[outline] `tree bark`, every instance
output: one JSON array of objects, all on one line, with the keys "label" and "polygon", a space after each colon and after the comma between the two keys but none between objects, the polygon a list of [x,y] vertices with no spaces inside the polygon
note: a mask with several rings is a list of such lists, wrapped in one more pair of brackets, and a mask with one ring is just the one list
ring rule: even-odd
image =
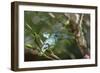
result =
[{"label": "tree bark", "polygon": [[79,48],[81,53],[83,56],[84,57],[87,52],[86,48],[87,50],[87,43],[85,39],[85,37],[83,31],[82,32],[83,26],[82,28],[84,14],[79,14],[79,18],[77,19],[79,19],[77,24],[74,18],[74,21],[73,19],[70,19],[74,17],[71,16],[71,18],[69,16],[70,22],[71,33],[72,32],[74,34],[76,42]]}]

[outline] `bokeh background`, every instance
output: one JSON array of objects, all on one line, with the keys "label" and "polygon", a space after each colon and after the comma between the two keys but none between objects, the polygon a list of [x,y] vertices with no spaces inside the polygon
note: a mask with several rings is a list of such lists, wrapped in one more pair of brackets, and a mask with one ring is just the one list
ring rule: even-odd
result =
[{"label": "bokeh background", "polygon": [[[83,14],[75,13],[62,13],[48,12],[44,12],[28,11],[24,11],[24,41],[25,55],[24,57],[25,61],[35,61],[50,60],[61,59],[59,60],[68,59],[82,59],[84,58],[82,52],[81,53],[81,46],[84,47],[86,43],[87,46],[84,48],[82,48],[87,50],[83,52],[90,56],[89,54],[90,52],[90,14],[86,14],[82,13]],[[82,19],[81,21],[81,18],[82,15],[84,15]],[[81,22],[81,27],[79,27],[80,25],[80,20]],[[80,44],[81,42],[82,44],[82,45]],[[83,41],[85,40],[86,42]],[[42,52],[42,56],[41,54]],[[78,35],[80,36],[77,36]],[[79,44],[81,45],[78,45]]]}]

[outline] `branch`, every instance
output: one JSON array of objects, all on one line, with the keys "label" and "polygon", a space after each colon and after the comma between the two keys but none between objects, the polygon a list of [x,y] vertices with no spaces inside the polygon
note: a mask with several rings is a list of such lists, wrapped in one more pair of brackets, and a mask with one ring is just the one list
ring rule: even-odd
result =
[{"label": "branch", "polygon": [[83,30],[82,32],[82,28],[83,16],[85,15],[81,14],[83,15],[80,15],[80,20],[78,26],[78,32],[75,36],[77,37],[76,40],[77,43],[83,56],[85,55],[86,51],[85,50],[87,47],[86,41],[84,35]]},{"label": "branch", "polygon": [[51,56],[58,60],[60,60],[60,59],[57,55],[56,56],[52,50],[50,50],[51,54]]}]

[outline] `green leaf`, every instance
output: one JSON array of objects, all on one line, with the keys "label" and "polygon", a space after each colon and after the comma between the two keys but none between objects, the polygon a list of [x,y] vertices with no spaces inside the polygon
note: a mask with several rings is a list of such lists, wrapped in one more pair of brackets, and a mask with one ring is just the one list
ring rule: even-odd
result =
[{"label": "green leaf", "polygon": [[32,48],[32,46],[33,45],[29,44],[24,45],[28,48]]}]

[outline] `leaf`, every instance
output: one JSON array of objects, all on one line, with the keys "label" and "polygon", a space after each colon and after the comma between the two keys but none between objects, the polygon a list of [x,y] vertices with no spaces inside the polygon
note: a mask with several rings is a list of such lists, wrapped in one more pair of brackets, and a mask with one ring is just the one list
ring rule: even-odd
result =
[{"label": "leaf", "polygon": [[24,45],[28,48],[32,48],[32,45],[30,44],[26,44]]}]

